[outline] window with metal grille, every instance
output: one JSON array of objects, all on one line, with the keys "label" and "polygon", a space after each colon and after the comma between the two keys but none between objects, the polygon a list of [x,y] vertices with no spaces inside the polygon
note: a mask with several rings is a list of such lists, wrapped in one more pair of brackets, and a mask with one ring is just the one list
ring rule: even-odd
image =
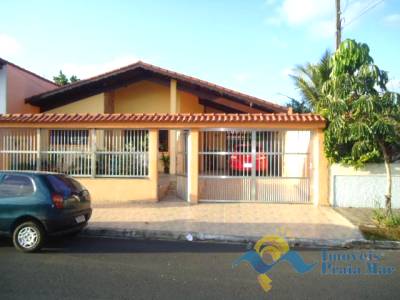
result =
[{"label": "window with metal grille", "polygon": [[56,129],[58,130],[42,130],[41,138],[42,137],[40,150],[40,169],[44,171],[63,173],[65,174],[77,176],[92,176],[91,151],[91,145],[89,135],[89,130],[76,129],[66,130]]},{"label": "window with metal grille", "polygon": [[37,170],[62,173],[73,176],[126,177],[148,177],[149,153],[148,130],[98,129],[34,129],[22,128],[14,129],[0,128],[0,169],[9,170]]},{"label": "window with metal grille", "polygon": [[50,144],[53,144],[52,145],[61,143],[68,145],[74,145],[87,144],[89,136],[89,130],[50,130],[50,134],[49,132],[50,138]]},{"label": "window with metal grille", "polygon": [[96,153],[96,176],[119,177],[144,177],[148,176],[148,130],[97,130],[96,137],[97,148]]},{"label": "window with metal grille", "polygon": [[2,128],[0,131],[0,170],[37,170],[37,132],[35,129],[25,128],[24,129]]}]

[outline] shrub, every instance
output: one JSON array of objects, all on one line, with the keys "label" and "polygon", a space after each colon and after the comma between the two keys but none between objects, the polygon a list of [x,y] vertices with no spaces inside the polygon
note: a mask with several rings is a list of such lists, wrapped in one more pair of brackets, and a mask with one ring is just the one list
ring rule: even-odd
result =
[{"label": "shrub", "polygon": [[398,213],[393,213],[389,215],[386,215],[384,210],[380,208],[373,210],[373,219],[380,225],[378,226],[389,227],[396,227],[400,226],[400,214]]}]

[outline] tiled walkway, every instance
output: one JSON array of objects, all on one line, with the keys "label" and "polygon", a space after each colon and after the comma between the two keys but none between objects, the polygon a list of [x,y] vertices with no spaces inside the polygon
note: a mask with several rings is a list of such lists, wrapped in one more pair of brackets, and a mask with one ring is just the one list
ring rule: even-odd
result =
[{"label": "tiled walkway", "polygon": [[162,201],[157,203],[137,203],[94,207],[93,215],[89,226],[93,228],[106,228],[173,231],[180,232],[198,232],[210,234],[218,234],[244,236],[263,236],[267,234],[274,234],[284,232],[286,237],[291,238],[332,239],[360,239],[361,235],[356,227],[341,215],[329,207],[315,207],[311,205],[287,204],[241,203],[203,203],[196,205],[189,205],[182,201]]}]

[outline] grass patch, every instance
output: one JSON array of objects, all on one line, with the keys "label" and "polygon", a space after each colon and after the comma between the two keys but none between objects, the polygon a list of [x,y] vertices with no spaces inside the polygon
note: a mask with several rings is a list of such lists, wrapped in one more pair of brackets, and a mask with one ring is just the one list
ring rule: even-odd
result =
[{"label": "grass patch", "polygon": [[361,231],[366,239],[371,240],[383,240],[400,241],[400,213],[393,212],[391,215],[387,216],[382,208],[378,208],[373,211],[372,219],[376,226],[360,225],[359,227],[360,231]]},{"label": "grass patch", "polygon": [[393,211],[392,215],[386,216],[384,210],[382,209],[375,209],[373,212],[373,220],[381,227],[386,227],[393,228],[400,227],[400,214],[398,213],[394,213]]},{"label": "grass patch", "polygon": [[383,240],[400,241],[400,227],[383,227],[377,226],[377,227],[361,225],[359,227],[365,238],[369,240]]}]

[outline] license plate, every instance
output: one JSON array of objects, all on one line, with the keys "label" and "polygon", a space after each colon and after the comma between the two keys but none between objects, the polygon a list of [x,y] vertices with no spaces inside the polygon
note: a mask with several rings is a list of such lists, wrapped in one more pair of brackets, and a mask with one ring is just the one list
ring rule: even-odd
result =
[{"label": "license plate", "polygon": [[85,222],[86,220],[84,215],[79,216],[75,217],[76,222],[79,223]]},{"label": "license plate", "polygon": [[252,163],[244,163],[244,168],[251,168],[252,167]]}]

